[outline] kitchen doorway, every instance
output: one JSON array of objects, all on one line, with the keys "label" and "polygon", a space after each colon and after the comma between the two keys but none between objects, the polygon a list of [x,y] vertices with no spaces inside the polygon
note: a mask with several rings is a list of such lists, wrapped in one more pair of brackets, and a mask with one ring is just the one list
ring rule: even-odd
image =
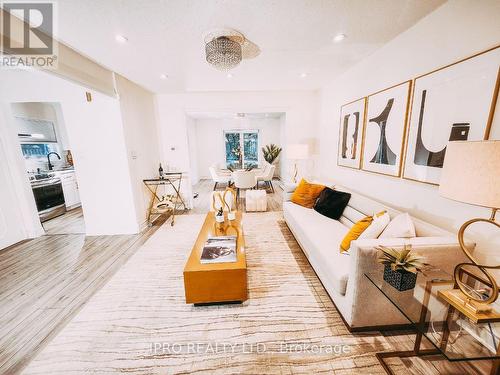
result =
[{"label": "kitchen doorway", "polygon": [[77,175],[66,130],[61,104],[49,102],[19,102],[11,104],[13,123],[17,133],[17,137],[24,160],[24,168],[30,182],[39,217],[43,227],[47,235],[70,234],[85,234],[85,223],[81,203]]}]

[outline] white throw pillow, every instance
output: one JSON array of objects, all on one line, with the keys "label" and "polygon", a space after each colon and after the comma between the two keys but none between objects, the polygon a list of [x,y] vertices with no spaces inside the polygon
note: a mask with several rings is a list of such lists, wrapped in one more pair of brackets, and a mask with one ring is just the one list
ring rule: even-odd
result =
[{"label": "white throw pillow", "polygon": [[390,222],[390,215],[385,211],[382,215],[378,216],[375,213],[373,216],[374,219],[367,229],[366,228],[358,238],[359,239],[375,239],[379,237],[379,236],[384,230]]},{"label": "white throw pillow", "polygon": [[409,214],[407,213],[402,213],[393,218],[382,233],[379,238],[407,238],[416,237],[416,233],[414,224]]}]

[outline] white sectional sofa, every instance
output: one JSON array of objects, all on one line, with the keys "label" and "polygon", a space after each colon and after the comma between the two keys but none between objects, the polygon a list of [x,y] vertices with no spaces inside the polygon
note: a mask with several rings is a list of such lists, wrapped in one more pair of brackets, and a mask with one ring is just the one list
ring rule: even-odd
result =
[{"label": "white sectional sofa", "polygon": [[399,247],[406,243],[411,243],[413,250],[426,257],[426,262],[451,274],[455,265],[466,259],[458,244],[456,235],[413,217],[417,237],[409,239],[394,238],[353,240],[348,256],[339,252],[340,242],[353,224],[365,216],[386,210],[392,218],[401,212],[338,185],[334,189],[351,193],[351,198],[341,218],[337,221],[320,214],[313,209],[303,207],[291,202],[290,198],[296,186],[292,185],[285,185],[283,208],[285,221],[296,239],[348,327],[350,331],[361,331],[408,325],[409,323],[401,314],[364,275],[369,272],[383,272],[383,266],[377,262],[378,253],[376,247],[380,245]]}]

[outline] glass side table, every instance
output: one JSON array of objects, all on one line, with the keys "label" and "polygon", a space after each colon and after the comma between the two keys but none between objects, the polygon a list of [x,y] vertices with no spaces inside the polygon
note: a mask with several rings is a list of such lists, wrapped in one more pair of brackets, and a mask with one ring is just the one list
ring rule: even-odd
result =
[{"label": "glass side table", "polygon": [[[438,291],[452,289],[454,285],[452,276],[438,269],[434,269],[418,274],[416,285],[414,289],[401,292],[383,280],[383,271],[364,274],[370,281],[409,321],[416,330],[416,336],[413,350],[404,351],[382,352],[375,355],[387,373],[393,373],[383,359],[387,358],[399,358],[432,355],[442,355],[449,361],[496,360],[495,361],[490,374],[500,374],[500,348],[493,325],[496,322],[480,323],[473,323],[445,300],[438,296]],[[431,343],[431,349],[422,349],[421,345],[424,338]]]}]

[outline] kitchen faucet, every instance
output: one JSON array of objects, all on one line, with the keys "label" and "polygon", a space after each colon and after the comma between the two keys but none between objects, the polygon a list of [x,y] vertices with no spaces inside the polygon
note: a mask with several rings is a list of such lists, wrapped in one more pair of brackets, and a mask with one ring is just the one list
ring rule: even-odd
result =
[{"label": "kitchen faucet", "polygon": [[55,152],[49,152],[47,155],[48,164],[48,168],[50,172],[52,170],[54,166],[52,164],[50,160],[50,155],[54,154],[54,156],[55,154],[60,161],[61,159],[61,158],[59,154]]}]

